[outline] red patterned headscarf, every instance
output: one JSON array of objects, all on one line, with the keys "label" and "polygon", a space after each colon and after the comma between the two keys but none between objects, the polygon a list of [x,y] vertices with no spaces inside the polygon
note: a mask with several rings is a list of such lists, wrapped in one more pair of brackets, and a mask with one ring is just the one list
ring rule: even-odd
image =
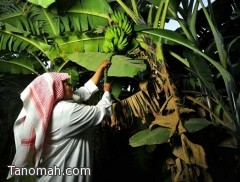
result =
[{"label": "red patterned headscarf", "polygon": [[69,79],[69,75],[65,73],[53,73],[45,73],[39,76],[32,81],[25,89],[21,94],[21,98],[23,102],[23,107],[14,125],[14,135],[15,139],[16,153],[12,165],[19,167],[25,167],[31,150],[33,150],[35,154],[34,163],[35,168],[38,164],[40,159],[45,136],[48,124],[51,119],[53,108],[56,103],[63,98],[64,93],[62,81]]}]

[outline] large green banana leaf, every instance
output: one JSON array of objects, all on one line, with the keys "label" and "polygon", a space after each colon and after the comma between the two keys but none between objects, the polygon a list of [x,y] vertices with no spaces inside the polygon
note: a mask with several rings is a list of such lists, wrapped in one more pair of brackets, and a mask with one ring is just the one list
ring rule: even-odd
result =
[{"label": "large green banana leaf", "polygon": [[[137,75],[137,74],[146,70],[146,65],[142,59],[132,59],[128,57],[119,55],[114,55],[116,56],[112,56],[111,63],[112,63],[108,71],[108,76],[119,77],[130,77],[132,78]],[[70,55],[66,55],[66,60],[70,60],[84,67],[89,70],[94,71],[98,68],[102,61],[106,59],[109,59],[110,55],[110,54],[103,53],[99,52],[95,52],[81,53],[77,52]]]},{"label": "large green banana leaf", "polygon": [[31,53],[36,51],[40,51],[46,55],[50,60],[61,57],[66,54],[71,54],[75,52],[93,52],[102,51],[102,47],[104,39],[104,36],[92,37],[88,36],[85,34],[81,34],[76,32],[74,33],[69,33],[65,35],[67,36],[61,37],[56,37],[54,41],[53,45],[46,44],[44,41],[28,34],[28,32],[23,31],[5,23],[0,28],[0,35],[2,36],[0,40],[0,50],[5,50],[16,51],[20,52],[27,49],[27,52]]},{"label": "large green banana leaf", "polygon": [[[98,26],[103,26],[108,25],[109,14],[113,13],[112,12],[112,10],[110,6],[106,1],[107,0],[77,0],[76,2],[67,12],[70,16],[74,17],[75,14],[76,17],[80,17],[81,25],[82,26],[84,26],[83,24],[85,19],[85,27],[88,27],[88,23],[89,24],[91,28],[95,28]],[[82,28],[82,31],[86,31],[83,28],[83,27]]]},{"label": "large green banana leaf", "polygon": [[[82,52],[80,53],[87,52],[97,52],[102,51],[102,46],[105,39],[104,36],[100,36],[96,35],[94,36],[90,36],[86,34],[83,34],[75,32],[73,33],[68,33],[63,37],[59,37],[54,40],[54,42],[57,46],[56,47],[58,51],[60,56],[63,57],[63,55],[70,54],[77,52]],[[53,50],[45,50],[45,51],[50,53]]]},{"label": "large green banana leaf", "polygon": [[[112,57],[111,61],[112,63],[108,71],[108,76],[117,77],[128,77],[133,78],[140,73],[146,70],[146,65],[142,59],[136,59],[134,60],[128,57],[119,55],[116,55]],[[24,55],[11,60],[5,60],[1,59],[0,62],[0,72],[4,73],[19,74],[38,74],[35,64],[33,64],[33,59],[30,60],[26,55]],[[108,59],[109,59],[110,55],[110,54],[103,53],[97,52],[93,52],[83,53],[77,52],[69,55],[65,55],[65,60],[71,61],[76,63],[81,66],[91,71],[96,71],[96,70],[102,62],[103,60]],[[59,69],[61,70],[54,70],[59,72],[64,70]]]}]

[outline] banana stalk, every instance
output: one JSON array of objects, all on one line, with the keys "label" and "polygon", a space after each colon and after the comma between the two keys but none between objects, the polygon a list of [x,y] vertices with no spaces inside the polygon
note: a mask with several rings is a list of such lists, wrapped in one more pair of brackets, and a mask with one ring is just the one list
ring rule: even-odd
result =
[{"label": "banana stalk", "polygon": [[[106,69],[105,67],[104,74],[104,79],[103,77],[104,81],[104,84],[108,83],[107,82],[108,73],[109,65]],[[110,55],[109,60],[111,63],[112,58],[115,53],[113,51]]]}]

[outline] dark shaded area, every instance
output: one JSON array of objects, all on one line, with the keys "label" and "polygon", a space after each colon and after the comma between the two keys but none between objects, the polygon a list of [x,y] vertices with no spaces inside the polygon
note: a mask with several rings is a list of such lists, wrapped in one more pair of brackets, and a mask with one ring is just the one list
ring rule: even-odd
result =
[{"label": "dark shaded area", "polygon": [[[100,143],[97,144],[100,146],[95,146],[95,159],[94,178],[93,182],[101,181],[110,182],[118,182],[127,181],[125,182],[135,181],[144,182],[149,181],[153,182],[162,181],[161,168],[163,167],[164,159],[169,153],[164,147],[160,152],[157,146],[154,146],[152,151],[152,147],[144,146],[135,148],[131,147],[128,143],[129,137],[129,132],[124,129],[118,131],[108,128],[100,127],[97,134]],[[96,144],[97,139],[94,143]]]},{"label": "dark shaded area", "polygon": [[240,150],[239,148],[229,147],[219,144],[226,139],[231,137],[232,136],[228,131],[220,127],[210,126],[198,132],[192,134],[188,136],[190,140],[194,142],[195,143],[202,145],[206,153],[206,157],[209,168],[209,171],[212,176],[214,182],[227,182],[225,181],[234,182],[238,182],[240,179]]},{"label": "dark shaded area", "polygon": [[0,78],[0,144],[1,142],[0,149],[0,182],[4,182],[8,173],[9,167],[8,169],[7,165],[10,165],[12,161],[15,154],[15,146],[13,130],[13,125],[22,107],[22,102],[20,98],[20,94],[25,87],[31,82],[34,77],[34,75],[5,75]]},{"label": "dark shaded area", "polygon": [[[108,182],[120,182],[124,181],[129,182],[135,181],[142,182],[157,182],[166,180],[171,181],[171,176],[170,172],[167,168],[165,162],[167,158],[172,157],[170,144],[164,144],[153,146],[143,146],[134,148],[128,145],[128,141],[131,131],[124,129],[119,131],[115,131],[112,129],[104,127],[98,127],[95,138],[95,157],[94,178],[93,182],[103,181]],[[192,142],[203,146],[206,153],[207,162],[209,166],[208,170],[212,177],[214,182],[238,182],[240,179],[240,150],[236,148],[224,147],[218,146],[219,142],[230,136],[221,128],[210,126],[195,133],[186,135]],[[201,177],[199,181],[205,182]]]}]

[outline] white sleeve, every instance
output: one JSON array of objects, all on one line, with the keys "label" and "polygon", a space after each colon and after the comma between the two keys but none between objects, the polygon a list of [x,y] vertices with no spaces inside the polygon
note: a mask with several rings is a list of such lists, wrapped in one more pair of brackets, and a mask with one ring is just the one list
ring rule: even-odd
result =
[{"label": "white sleeve", "polygon": [[91,79],[89,81],[84,84],[85,85],[81,87],[75,91],[74,90],[73,97],[74,102],[81,103],[83,101],[85,101],[90,98],[91,95],[98,91],[98,88]]},{"label": "white sleeve", "polygon": [[111,104],[112,106],[111,96],[109,92],[105,91],[101,99],[96,106],[92,106],[81,104],[75,104],[75,105],[70,117],[70,121],[65,125],[64,130],[65,136],[69,137],[73,137],[86,130],[101,123],[102,120],[107,117],[111,117],[112,111]]}]

